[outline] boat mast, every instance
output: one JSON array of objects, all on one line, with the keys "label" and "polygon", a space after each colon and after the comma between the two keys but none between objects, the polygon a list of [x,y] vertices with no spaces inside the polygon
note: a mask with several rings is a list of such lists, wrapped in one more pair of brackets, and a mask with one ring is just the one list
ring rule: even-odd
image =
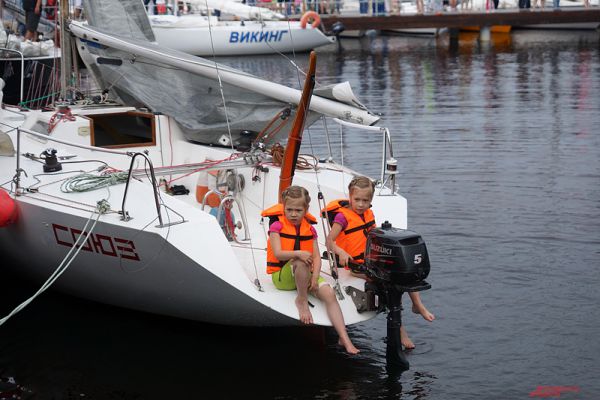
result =
[{"label": "boat mast", "polygon": [[302,95],[298,107],[292,128],[289,134],[287,143],[281,167],[279,190],[279,200],[281,203],[281,193],[291,185],[294,174],[302,140],[302,136],[309,106],[315,84],[316,53],[311,50],[309,63],[309,67],[304,84]]},{"label": "boat mast", "polygon": [[72,56],[72,40],[70,33],[67,29],[67,22],[69,19],[69,2],[65,0],[59,1],[60,7],[60,21],[59,19],[60,27],[60,36],[61,58],[61,87],[60,96],[62,100],[65,100],[67,96],[67,91],[71,76]]}]

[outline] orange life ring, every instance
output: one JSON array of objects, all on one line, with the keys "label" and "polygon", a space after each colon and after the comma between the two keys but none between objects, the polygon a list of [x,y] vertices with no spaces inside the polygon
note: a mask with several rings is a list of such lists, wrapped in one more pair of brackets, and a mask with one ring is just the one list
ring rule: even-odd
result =
[{"label": "orange life ring", "polygon": [[[218,173],[218,171],[200,171],[198,174],[198,179],[196,189],[196,198],[198,203],[202,204],[205,196],[210,190],[216,188],[216,176]],[[218,194],[214,193],[210,193],[206,199],[206,204],[211,207],[219,207],[221,200]],[[209,179],[213,181],[209,184]]]},{"label": "orange life ring", "polygon": [[310,18],[312,21],[311,25],[313,28],[317,28],[320,24],[321,23],[321,19],[318,13],[314,11],[309,11],[302,15],[300,22],[301,29],[305,29]]}]

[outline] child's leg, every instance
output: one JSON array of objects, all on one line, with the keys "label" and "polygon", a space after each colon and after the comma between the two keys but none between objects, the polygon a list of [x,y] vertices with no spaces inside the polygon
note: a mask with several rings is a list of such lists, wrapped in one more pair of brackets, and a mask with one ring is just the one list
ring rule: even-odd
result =
[{"label": "child's leg", "polygon": [[299,260],[295,260],[292,266],[294,269],[294,277],[296,284],[296,289],[298,294],[295,301],[297,308],[298,308],[300,321],[305,324],[313,324],[312,314],[310,312],[308,304],[308,289],[310,278],[310,272],[308,266],[303,262]]},{"label": "child's leg", "polygon": [[429,312],[422,302],[420,297],[419,292],[409,292],[409,296],[413,304],[412,307],[412,311],[417,314],[419,314],[426,320],[431,322],[435,319],[435,315]]},{"label": "child's leg", "polygon": [[[422,302],[420,297],[419,292],[409,292],[409,296],[412,302],[412,310],[414,313],[419,314],[426,320],[432,322],[436,317],[430,312],[429,312]],[[401,342],[403,346],[407,349],[414,349],[415,345],[409,337],[404,327],[405,326],[401,326],[400,332]]]},{"label": "child's leg", "polygon": [[356,354],[360,352],[353,344],[347,332],[342,312],[333,290],[328,284],[320,286],[317,292],[318,298],[324,302],[326,307],[327,313],[332,324],[339,336],[340,343],[349,354]]},{"label": "child's leg", "polygon": [[414,349],[415,347],[414,343],[412,341],[409,337],[403,325],[402,325],[400,329],[400,333],[401,343],[404,348],[409,349]]}]

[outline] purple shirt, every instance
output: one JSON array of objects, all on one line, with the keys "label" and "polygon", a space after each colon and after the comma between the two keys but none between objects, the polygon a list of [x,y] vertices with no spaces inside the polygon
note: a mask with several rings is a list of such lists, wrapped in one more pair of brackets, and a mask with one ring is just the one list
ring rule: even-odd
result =
[{"label": "purple shirt", "polygon": [[[343,213],[339,212],[335,215],[333,223],[337,223],[341,225],[342,226],[342,230],[346,230],[348,225],[347,219],[345,217]],[[359,216],[363,221],[364,223],[364,215],[359,215]]]},{"label": "purple shirt", "polygon": [[[270,225],[269,229],[269,233],[273,232],[276,233],[280,233],[283,227],[282,223],[279,221],[275,221]],[[310,225],[310,229],[314,239],[317,239],[317,233],[314,227]],[[297,234],[299,231],[299,227],[296,227]]]},{"label": "purple shirt", "polygon": [[341,225],[342,226],[342,230],[344,230],[347,228],[348,224],[347,220],[344,215],[343,213],[339,212],[335,215],[333,223],[337,223]]}]

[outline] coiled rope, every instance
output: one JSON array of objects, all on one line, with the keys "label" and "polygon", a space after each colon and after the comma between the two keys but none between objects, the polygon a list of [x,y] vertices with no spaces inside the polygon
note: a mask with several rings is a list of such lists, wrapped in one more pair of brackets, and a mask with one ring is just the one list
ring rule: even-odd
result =
[{"label": "coiled rope", "polygon": [[70,178],[64,181],[61,185],[61,190],[63,193],[92,191],[121,183],[127,182],[128,172],[120,171],[116,172],[111,172],[98,175],[87,173],[81,174]]},{"label": "coiled rope", "polygon": [[[308,155],[299,155],[297,159],[296,169],[301,170],[309,170],[313,169],[316,170],[317,160],[314,156]],[[277,166],[281,166],[283,159],[285,151],[285,147],[278,143],[275,143],[271,148],[270,152],[272,156],[272,160],[273,164]],[[309,160],[310,157],[312,160],[312,164]]]}]

